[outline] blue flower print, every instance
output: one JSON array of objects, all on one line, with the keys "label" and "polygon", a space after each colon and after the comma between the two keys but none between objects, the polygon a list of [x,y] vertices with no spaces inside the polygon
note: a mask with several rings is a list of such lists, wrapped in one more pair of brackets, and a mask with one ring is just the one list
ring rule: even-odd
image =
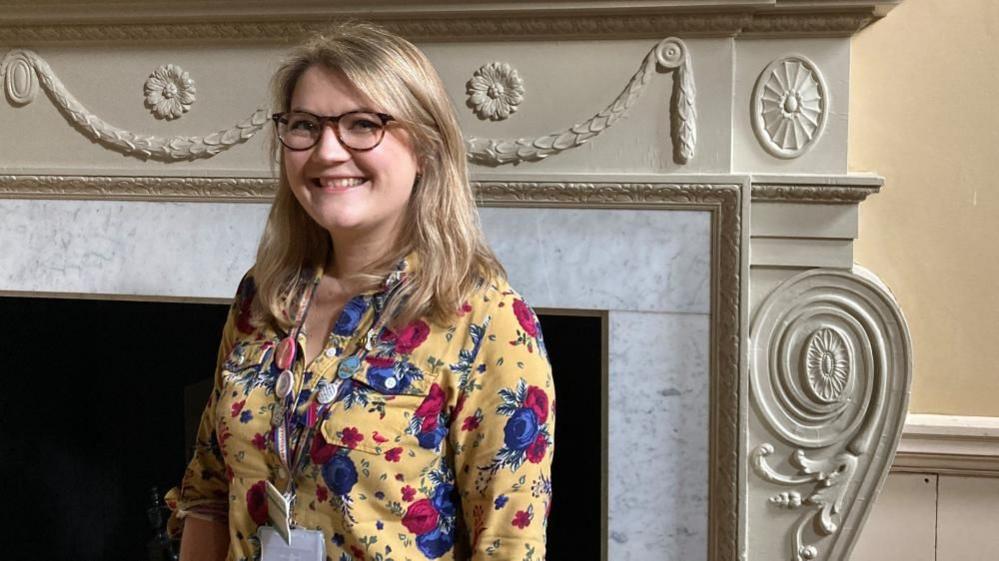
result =
[{"label": "blue flower print", "polygon": [[410,383],[409,377],[405,376],[399,377],[395,377],[395,366],[381,367],[371,366],[367,373],[367,380],[370,385],[380,392],[386,394],[396,394],[404,392],[409,387]]},{"label": "blue flower print", "polygon": [[239,421],[244,424],[250,422],[253,418],[252,412],[248,410],[244,410],[240,415]]},{"label": "blue flower print", "polygon": [[509,499],[506,495],[500,495],[495,499],[494,504],[495,510],[499,510],[503,508],[507,503]]},{"label": "blue flower print", "polygon": [[456,509],[453,500],[454,486],[451,484],[442,484],[435,489],[432,500],[434,506],[437,511],[444,516],[453,517],[456,513]]},{"label": "blue flower print", "polygon": [[431,431],[421,433],[417,436],[419,444],[422,448],[429,449],[437,449],[446,434],[446,429],[439,425],[437,428]]},{"label": "blue flower print", "polygon": [[429,559],[436,559],[442,556],[453,547],[453,536],[442,532],[439,528],[415,538],[417,545],[421,552]]},{"label": "blue flower print", "polygon": [[360,320],[367,308],[368,304],[367,300],[362,296],[357,296],[348,301],[333,328],[334,333],[341,336],[350,336],[357,327]]},{"label": "blue flower print", "polygon": [[378,530],[382,530],[384,528],[384,524],[381,520],[377,520],[379,521],[376,521],[376,527]]},{"label": "blue flower print", "polygon": [[336,454],[322,468],[322,475],[324,480],[330,489],[337,495],[345,495],[349,493],[358,480],[358,474],[355,466],[352,460],[347,455],[341,454]]},{"label": "blue flower print", "polygon": [[332,542],[336,545],[341,546],[345,543],[345,539],[343,535],[339,533],[334,533],[333,537],[331,538]]},{"label": "blue flower print", "polygon": [[525,449],[534,442],[538,431],[538,426],[537,417],[534,411],[529,408],[521,408],[514,413],[507,422],[504,428],[505,439],[504,440],[506,447],[515,450],[521,450]]}]

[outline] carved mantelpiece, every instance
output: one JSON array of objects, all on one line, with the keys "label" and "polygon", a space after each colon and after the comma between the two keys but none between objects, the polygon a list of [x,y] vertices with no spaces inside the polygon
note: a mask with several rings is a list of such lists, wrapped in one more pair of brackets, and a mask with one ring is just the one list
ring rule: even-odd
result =
[{"label": "carved mantelpiece", "polygon": [[[845,560],[891,463],[907,401],[912,356],[905,321],[886,286],[853,262],[858,206],[883,187],[877,175],[850,174],[846,168],[850,35],[886,14],[897,2],[886,0],[654,0],[626,3],[559,0],[544,2],[292,2],[179,0],[171,3],[130,2],[127,9],[83,0],[35,3],[0,1],[0,120],[11,133],[0,136],[0,244],[0,294],[192,300],[226,300],[247,265],[274,186],[269,153],[267,78],[287,43],[334,18],[364,16],[417,40],[440,69],[465,133],[473,182],[488,234],[542,307],[604,313],[609,320],[607,377],[611,400],[642,399],[681,433],[643,447],[648,454],[679,458],[658,492],[668,499],[657,506],[644,486],[655,478],[618,472],[621,458],[605,458],[603,551],[592,559],[788,560]],[[643,326],[652,341],[690,332],[690,349],[654,349],[677,363],[641,364],[615,326]],[[696,423],[668,416],[681,391],[671,387],[643,397],[625,393],[634,373],[691,382],[681,410]],[[611,407],[602,437],[606,452],[631,444],[633,420]],[[587,279],[583,286],[556,284],[570,266]],[[656,526],[686,517],[699,523]],[[628,512],[652,513],[642,520],[628,519]]]}]

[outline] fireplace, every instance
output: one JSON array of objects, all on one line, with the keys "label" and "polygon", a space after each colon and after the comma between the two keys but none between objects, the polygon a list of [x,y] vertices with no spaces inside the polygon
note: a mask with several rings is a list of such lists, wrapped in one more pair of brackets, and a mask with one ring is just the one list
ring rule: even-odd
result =
[{"label": "fireplace", "polygon": [[[0,14],[1,71],[7,103],[0,103],[0,119],[9,133],[0,137],[0,291],[20,313],[59,326],[75,313],[94,325],[69,337],[75,349],[59,372],[98,378],[108,360],[89,353],[118,343],[113,330],[136,314],[116,307],[178,307],[164,316],[220,313],[250,262],[274,187],[267,161],[267,76],[291,39],[342,16],[373,19],[417,41],[435,61],[460,112],[485,230],[519,290],[544,316],[547,338],[601,353],[555,371],[559,397],[561,414],[557,464],[580,455],[590,459],[555,480],[551,557],[609,560],[846,559],[887,471],[905,412],[911,359],[906,325],[890,293],[875,276],[852,263],[858,206],[882,185],[878,176],[847,173],[850,36],[887,13],[894,0],[827,2],[823,0],[655,1],[626,6],[597,1],[400,3],[392,1],[323,5],[295,0],[276,8],[225,1],[181,0],[167,8],[137,1],[110,5],[79,0],[55,10],[24,5]],[[141,521],[147,484],[163,485],[180,474],[165,462],[121,474],[119,464],[98,458],[94,472],[75,466],[83,437],[99,443],[141,442],[140,436],[118,440],[113,417],[96,407],[90,429],[45,415],[30,427],[45,427],[56,443],[46,450],[4,428],[5,468],[39,484],[75,477],[97,481],[73,501],[57,493],[38,520],[76,533],[127,518],[119,509],[100,517],[76,517],[84,502],[133,498],[97,491],[127,480]],[[189,356],[163,356],[177,405],[156,415],[173,429],[162,441],[182,464],[184,389],[193,398],[214,356],[219,319],[205,319],[179,335],[206,347],[208,367],[192,368]],[[169,119],[143,100],[143,82],[155,74],[186,76],[198,85],[194,101]],[[492,79],[518,92],[500,111],[474,94]],[[17,350],[37,337],[17,323],[5,339]],[[76,550],[95,555],[118,537],[85,541]],[[27,469],[41,454],[62,459],[49,472]],[[38,361],[49,352],[29,356],[15,372],[35,372]],[[25,390],[6,393],[5,404],[28,403]],[[113,384],[100,387],[109,397],[132,388]],[[570,521],[577,532],[568,542],[558,528]],[[70,381],[46,391],[74,392]],[[14,384],[35,378],[16,373]]]}]

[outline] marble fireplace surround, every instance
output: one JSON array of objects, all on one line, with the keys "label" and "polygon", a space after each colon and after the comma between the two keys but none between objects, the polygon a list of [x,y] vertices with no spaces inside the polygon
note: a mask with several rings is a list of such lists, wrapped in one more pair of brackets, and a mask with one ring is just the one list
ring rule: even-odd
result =
[{"label": "marble fireplace surround", "polygon": [[[456,2],[283,3],[180,0],[171,3],[58,1],[0,3],[0,71],[7,101],[0,108],[0,294],[223,302],[249,262],[274,184],[266,164],[264,85],[273,63],[290,40],[339,16],[372,18],[418,41],[435,61],[461,113],[484,225],[519,289],[540,309],[604,315],[607,324],[604,548],[599,558],[608,560],[705,559],[712,561],[846,559],[888,469],[903,423],[911,365],[907,326],[887,287],[852,261],[858,205],[882,186],[879,177],[846,173],[849,36],[885,14],[896,1],[826,0]],[[476,74],[524,91],[500,109],[474,97]],[[149,97],[147,77],[158,75],[190,89],[186,102],[160,105]],[[812,93],[777,103],[766,96],[789,76]],[[787,134],[768,114],[816,115]]]}]

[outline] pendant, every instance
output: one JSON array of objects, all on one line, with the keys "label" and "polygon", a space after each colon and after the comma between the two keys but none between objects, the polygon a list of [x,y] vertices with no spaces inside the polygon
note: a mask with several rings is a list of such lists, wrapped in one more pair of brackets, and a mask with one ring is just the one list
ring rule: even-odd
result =
[{"label": "pendant", "polygon": [[285,369],[279,375],[275,385],[275,392],[278,397],[282,399],[286,398],[291,393],[294,382],[294,375],[290,370]]},{"label": "pendant", "polygon": [[334,385],[323,381],[319,387],[317,394],[317,399],[320,404],[326,405],[334,401],[339,384]]},{"label": "pendant", "polygon": [[284,422],[286,409],[284,402],[283,400],[277,402],[273,410],[271,419],[271,423],[272,427],[278,427]]},{"label": "pendant", "polygon": [[360,369],[360,358],[356,356],[351,356],[343,360],[339,366],[338,371],[338,376],[342,379],[350,378]]},{"label": "pendant", "polygon": [[297,347],[294,340],[290,335],[281,340],[277,348],[276,357],[276,363],[279,369],[286,370],[291,366],[295,358]]}]

